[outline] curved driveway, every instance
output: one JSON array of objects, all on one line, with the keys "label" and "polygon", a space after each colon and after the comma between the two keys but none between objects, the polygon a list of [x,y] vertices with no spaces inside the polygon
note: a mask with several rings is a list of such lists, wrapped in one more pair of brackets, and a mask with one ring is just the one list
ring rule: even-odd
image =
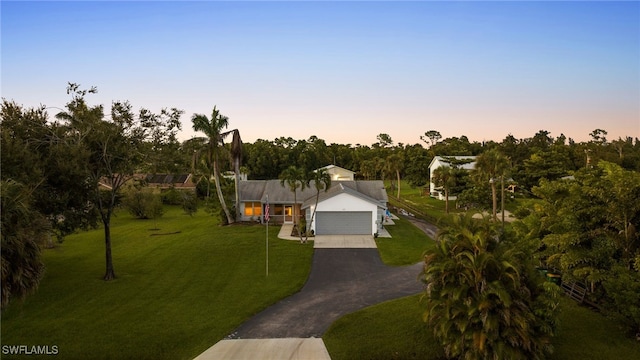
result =
[{"label": "curved driveway", "polygon": [[418,279],[422,264],[399,267],[391,267],[382,263],[377,249],[315,249],[310,276],[302,290],[257,314],[242,325],[229,335],[227,339],[307,338],[312,337],[320,338],[333,322],[342,316],[368,306],[389,300],[418,293],[424,288]]}]

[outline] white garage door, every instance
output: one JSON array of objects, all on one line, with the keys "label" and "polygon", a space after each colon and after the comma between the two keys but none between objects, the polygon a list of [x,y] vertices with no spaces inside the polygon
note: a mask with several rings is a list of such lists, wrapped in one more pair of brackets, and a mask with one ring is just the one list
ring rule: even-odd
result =
[{"label": "white garage door", "polygon": [[372,229],[372,216],[371,212],[318,212],[316,215],[316,234],[321,235],[371,235]]}]

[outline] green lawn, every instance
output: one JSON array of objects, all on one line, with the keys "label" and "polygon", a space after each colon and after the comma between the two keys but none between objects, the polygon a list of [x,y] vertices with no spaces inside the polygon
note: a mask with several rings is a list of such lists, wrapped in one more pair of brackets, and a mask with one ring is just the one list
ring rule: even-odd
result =
[{"label": "green lawn", "polygon": [[392,236],[392,238],[377,238],[376,241],[381,258],[385,264],[394,266],[414,264],[422,260],[422,254],[429,248],[435,246],[434,240],[428,237],[424,232],[413,225],[406,219],[401,218],[394,221],[395,225],[384,226]]},{"label": "green lawn", "polygon": [[[441,348],[434,339],[430,330],[421,317],[420,294],[379,304],[345,316],[333,323],[323,338],[332,360],[351,359],[440,359],[444,356]],[[559,360],[586,359],[600,360],[605,359],[640,359],[640,344],[635,340],[626,338],[616,322],[590,310],[579,306],[568,298],[562,298],[561,328],[558,335],[554,340],[555,352],[550,358]]]},{"label": "green lawn", "polygon": [[277,226],[269,232],[269,277],[265,276],[265,227],[257,225],[217,226],[217,219],[202,212],[191,218],[177,208],[169,208],[158,224],[161,230],[151,231],[153,221],[137,220],[121,212],[112,225],[114,267],[118,278],[110,283],[101,280],[104,270],[104,242],[102,229],[69,236],[58,248],[44,251],[46,274],[37,293],[3,311],[1,332],[3,345],[58,345],[60,358],[147,359],[191,359],[221,339],[253,314],[300,289],[309,275],[313,245],[277,239]]}]

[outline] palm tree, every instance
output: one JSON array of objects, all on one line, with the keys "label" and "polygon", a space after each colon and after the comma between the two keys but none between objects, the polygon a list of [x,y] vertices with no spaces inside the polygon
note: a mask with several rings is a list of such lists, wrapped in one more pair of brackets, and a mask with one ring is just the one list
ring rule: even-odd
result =
[{"label": "palm tree", "polygon": [[217,194],[221,205],[229,224],[233,223],[234,221],[228,209],[220,186],[219,169],[219,152],[223,145],[223,140],[229,134],[221,131],[228,127],[228,117],[221,114],[215,105],[210,119],[202,114],[195,114],[192,116],[193,130],[202,132],[208,137],[207,150],[207,162],[213,165],[210,167],[209,180],[213,175],[215,183]]},{"label": "palm tree", "polygon": [[481,220],[474,220],[471,212],[464,215],[454,215],[447,218],[448,222],[438,234],[437,246],[425,253],[424,267],[421,276],[422,280],[427,286],[423,300],[426,304],[424,319],[432,326],[435,338],[443,344],[447,358],[484,359],[494,358],[523,359],[540,359],[552,351],[551,340],[556,325],[558,290],[543,281],[531,263],[531,255],[519,249],[515,242],[499,241],[496,225],[486,217]]},{"label": "palm tree", "polygon": [[449,197],[450,189],[455,186],[456,178],[456,174],[455,169],[448,166],[441,166],[434,170],[432,180],[436,187],[440,187],[444,190],[445,198],[445,209],[446,213],[449,213]]},{"label": "palm tree", "polygon": [[236,219],[240,219],[240,210],[239,187],[239,177],[242,158],[243,155],[242,150],[242,141],[240,137],[239,129],[235,129],[230,131],[223,134],[224,137],[229,133],[233,133],[233,136],[231,146],[231,150],[230,154],[234,167],[235,199],[235,203]]},{"label": "palm tree", "polygon": [[[403,161],[402,156],[398,153],[394,153],[396,154],[389,155],[386,160],[385,165],[385,172],[388,172],[390,174],[395,173],[397,181],[397,198],[400,199],[400,172],[402,169]],[[393,179],[392,181],[392,187],[393,185]]]},{"label": "palm tree", "polygon": [[476,169],[481,178],[490,182],[492,193],[492,213],[493,219],[497,221],[497,201],[496,182],[505,175],[509,166],[509,159],[497,150],[495,148],[485,152],[477,157],[476,162]]},{"label": "palm tree", "polygon": [[298,227],[298,217],[296,216],[297,198],[297,188],[304,190],[308,184],[305,180],[306,178],[304,170],[293,165],[292,165],[287,168],[280,174],[281,184],[284,187],[286,183],[294,195],[293,213],[294,227],[294,233],[296,229],[300,237],[300,242],[303,243],[302,232]]},{"label": "palm tree", "polygon": [[[326,192],[331,186],[331,177],[325,168],[321,168],[312,173],[310,181],[313,181],[317,191],[316,195],[316,199],[314,209],[308,227],[310,230],[316,213],[319,200],[320,191],[323,190]],[[306,234],[305,241],[306,242],[308,238],[308,231],[304,234]]]}]

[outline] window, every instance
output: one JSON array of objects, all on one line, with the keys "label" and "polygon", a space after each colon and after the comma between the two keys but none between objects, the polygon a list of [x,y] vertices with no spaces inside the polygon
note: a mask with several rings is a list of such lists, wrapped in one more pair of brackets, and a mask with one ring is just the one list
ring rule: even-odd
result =
[{"label": "window", "polygon": [[262,214],[262,204],[259,202],[245,202],[244,213],[245,216],[261,216]]}]

